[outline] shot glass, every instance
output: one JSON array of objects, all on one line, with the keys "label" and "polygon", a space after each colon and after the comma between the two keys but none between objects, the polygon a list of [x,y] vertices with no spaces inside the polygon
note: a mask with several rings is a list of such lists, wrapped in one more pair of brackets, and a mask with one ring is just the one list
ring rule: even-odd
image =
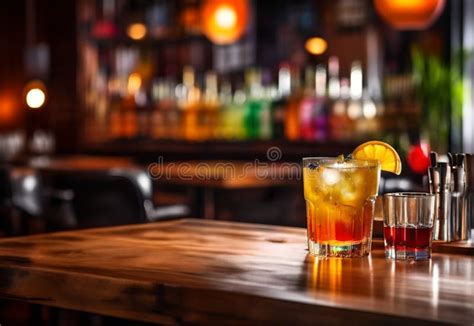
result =
[{"label": "shot glass", "polygon": [[406,260],[422,260],[431,258],[431,248],[433,231],[433,223],[435,211],[435,197],[433,194],[416,192],[401,192],[399,193],[388,193],[383,196],[384,233],[385,253],[386,257],[391,259]]}]

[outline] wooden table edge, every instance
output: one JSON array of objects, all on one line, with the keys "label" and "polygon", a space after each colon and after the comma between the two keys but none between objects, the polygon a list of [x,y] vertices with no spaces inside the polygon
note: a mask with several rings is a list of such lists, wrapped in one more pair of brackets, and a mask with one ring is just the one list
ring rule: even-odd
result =
[{"label": "wooden table edge", "polygon": [[[218,289],[207,289],[197,286],[186,286],[168,283],[158,283],[113,277],[87,273],[71,272],[65,274],[54,269],[34,267],[10,266],[0,263],[0,275],[11,274],[15,275],[24,274],[34,270],[35,274],[26,280],[32,289],[42,280],[58,280],[67,285],[76,284],[71,293],[66,292],[67,296],[62,297],[63,289],[47,294],[40,292],[27,295],[20,293],[0,291],[0,298],[59,308],[75,310],[90,313],[139,321],[172,325],[184,322],[198,323],[231,322],[248,322],[269,323],[279,321],[298,325],[317,321],[333,323],[356,319],[358,323],[386,322],[397,324],[401,322],[418,325],[423,324],[442,323],[446,321],[427,319],[368,310],[364,310],[335,305],[326,305],[272,297],[266,295],[234,292]],[[133,302],[126,304],[122,304],[120,309],[115,309],[114,295],[119,300]],[[151,306],[134,307],[133,301],[150,302]],[[86,286],[96,290],[92,292],[79,292],[73,290]],[[202,310],[200,296],[206,296],[207,303]],[[256,316],[243,317],[250,311],[258,312]],[[87,293],[79,305],[76,295],[82,295]],[[80,274],[82,280],[78,283],[74,274]],[[123,300],[123,293],[130,295]],[[227,308],[232,306],[232,312]],[[103,287],[108,291],[102,292]]]}]

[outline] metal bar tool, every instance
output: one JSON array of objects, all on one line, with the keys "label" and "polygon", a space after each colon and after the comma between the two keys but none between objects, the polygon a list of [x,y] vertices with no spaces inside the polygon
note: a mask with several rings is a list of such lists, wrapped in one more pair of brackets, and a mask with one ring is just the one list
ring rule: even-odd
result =
[{"label": "metal bar tool", "polygon": [[438,156],[436,152],[431,152],[430,155],[431,166],[428,170],[428,177],[430,189],[430,193],[435,194],[435,200],[436,210],[433,231],[433,240],[453,241],[454,237],[453,226],[451,215],[451,193],[452,179],[451,168],[448,163],[438,162]]}]

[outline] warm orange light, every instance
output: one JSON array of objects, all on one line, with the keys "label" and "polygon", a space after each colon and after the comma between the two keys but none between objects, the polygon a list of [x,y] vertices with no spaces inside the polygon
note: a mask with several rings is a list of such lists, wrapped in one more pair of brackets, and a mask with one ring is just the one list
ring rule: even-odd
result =
[{"label": "warm orange light", "polygon": [[131,73],[128,79],[127,88],[127,90],[130,95],[135,95],[138,91],[140,88],[142,84],[142,79],[139,73]]},{"label": "warm orange light", "polygon": [[320,55],[325,52],[328,46],[327,42],[323,38],[317,37],[312,37],[306,41],[305,46],[306,50],[310,53],[314,55]]},{"label": "warm orange light", "polygon": [[374,0],[374,4],[377,11],[384,20],[395,28],[400,29],[424,29],[430,26],[439,16],[444,8],[445,0]]},{"label": "warm orange light", "polygon": [[202,31],[213,43],[220,44],[228,44],[233,43],[241,37],[247,28],[249,6],[248,4],[248,0],[205,0],[202,9]]},{"label": "warm orange light", "polygon": [[200,15],[200,11],[197,8],[193,7],[187,7],[189,8],[184,8],[181,13],[180,18],[181,23],[185,28],[188,32],[195,33],[200,33],[201,29]]},{"label": "warm orange light", "polygon": [[13,126],[17,123],[21,115],[21,110],[18,110],[18,104],[16,100],[17,97],[16,94],[13,94],[7,90],[2,90],[0,93],[0,127],[4,127]]},{"label": "warm orange light", "polygon": [[230,29],[235,28],[237,21],[237,14],[234,8],[231,7],[226,5],[223,5],[216,10],[214,14],[214,18],[218,26],[223,29]]},{"label": "warm orange light", "polygon": [[26,84],[24,88],[24,95],[25,101],[28,107],[32,109],[39,109],[45,104],[46,100],[46,87],[42,81],[38,80],[34,80]]},{"label": "warm orange light", "polygon": [[131,39],[135,40],[139,40],[143,39],[146,35],[147,33],[147,29],[145,25],[141,23],[132,23],[134,24],[130,24],[127,29],[127,34]]}]

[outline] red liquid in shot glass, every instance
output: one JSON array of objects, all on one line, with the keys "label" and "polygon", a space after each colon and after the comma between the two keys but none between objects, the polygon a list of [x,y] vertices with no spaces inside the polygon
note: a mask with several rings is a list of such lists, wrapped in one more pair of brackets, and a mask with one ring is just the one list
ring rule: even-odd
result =
[{"label": "red liquid in shot glass", "polygon": [[384,231],[385,246],[390,248],[391,247],[397,250],[410,250],[425,249],[430,247],[432,236],[432,227],[407,227],[385,226]]}]

